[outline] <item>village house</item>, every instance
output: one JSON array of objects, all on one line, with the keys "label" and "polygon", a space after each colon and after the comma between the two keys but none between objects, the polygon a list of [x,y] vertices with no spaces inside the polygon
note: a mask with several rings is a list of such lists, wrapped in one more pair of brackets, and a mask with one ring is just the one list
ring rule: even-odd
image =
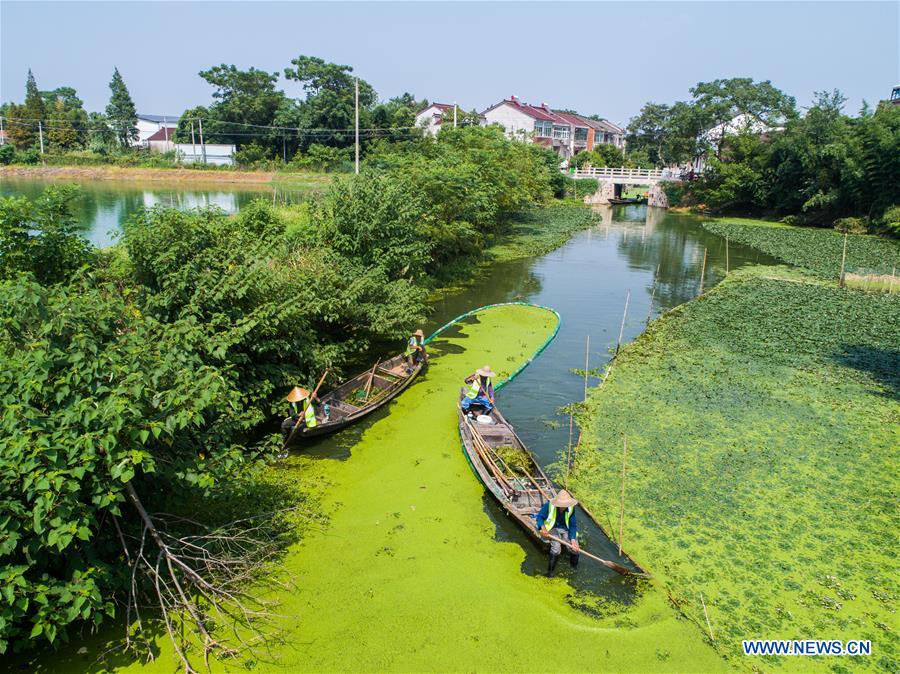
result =
[{"label": "village house", "polygon": [[138,114],[136,126],[138,133],[137,139],[131,142],[134,147],[149,147],[148,144],[150,137],[156,135],[162,128],[169,128],[173,134],[178,122],[179,116],[173,116]]},{"label": "village house", "polygon": [[605,120],[592,120],[574,113],[553,110],[544,103],[537,105],[524,103],[513,95],[481,113],[483,125],[497,124],[503,127],[510,138],[515,138],[552,148],[564,161],[583,150],[589,151],[601,143],[611,144],[623,150],[625,130]]},{"label": "village house", "polygon": [[415,121],[415,126],[424,130],[426,134],[434,136],[440,131],[443,117],[444,114],[453,110],[454,104],[433,103],[416,114]]}]

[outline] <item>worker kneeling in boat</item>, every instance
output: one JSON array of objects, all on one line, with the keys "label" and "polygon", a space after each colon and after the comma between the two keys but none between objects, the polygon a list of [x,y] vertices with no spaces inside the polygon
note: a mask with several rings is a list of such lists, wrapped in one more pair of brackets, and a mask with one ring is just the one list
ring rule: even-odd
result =
[{"label": "worker kneeling in boat", "polygon": [[289,435],[295,426],[302,421],[307,428],[313,428],[317,426],[316,412],[314,404],[309,392],[305,389],[301,387],[294,387],[290,392],[286,398],[290,405],[291,415],[282,423],[282,432],[285,436]]},{"label": "worker kneeling in boat", "polygon": [[[572,567],[576,568],[578,564],[580,548],[577,540],[577,526],[575,509],[577,502],[567,490],[560,490],[556,497],[544,503],[536,517],[536,526],[542,537],[546,539],[552,536],[571,544],[570,561]],[[562,544],[558,541],[550,539],[550,554],[548,566],[548,577],[552,575],[561,553]]]},{"label": "worker kneeling in boat", "polygon": [[464,412],[469,412],[470,405],[478,405],[484,408],[486,413],[490,413],[494,405],[494,395],[492,379],[495,374],[487,364],[465,379],[466,386],[464,390],[464,394],[461,402],[461,406]]},{"label": "worker kneeling in boat", "polygon": [[404,358],[407,364],[407,373],[411,373],[416,365],[424,360],[427,362],[427,355],[424,344],[424,332],[419,328],[409,339],[406,351],[404,353]]}]

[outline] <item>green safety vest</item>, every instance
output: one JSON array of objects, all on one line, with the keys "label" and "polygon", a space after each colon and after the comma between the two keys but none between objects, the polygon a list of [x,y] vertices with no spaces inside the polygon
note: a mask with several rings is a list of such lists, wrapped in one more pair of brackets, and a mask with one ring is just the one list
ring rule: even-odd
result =
[{"label": "green safety vest", "polygon": [[[481,388],[481,379],[480,375],[476,375],[473,381],[468,384],[469,387],[465,394],[465,398],[473,399],[477,397]],[[491,385],[491,379],[487,377],[484,387],[486,394]]]},{"label": "green safety vest", "polygon": [[[548,516],[544,524],[544,528],[547,532],[551,531],[555,524],[556,520],[556,506],[550,501]],[[570,517],[575,507],[571,506],[565,510],[565,525],[568,530]]]},{"label": "green safety vest", "polygon": [[409,340],[407,349],[404,353],[405,356],[409,356],[413,354],[417,349],[414,347],[423,345],[423,340],[420,340],[417,336],[413,335]]},{"label": "green safety vest", "polygon": [[311,401],[307,400],[304,409],[304,419],[305,423],[308,428],[312,428],[317,426],[317,422],[315,408]]}]

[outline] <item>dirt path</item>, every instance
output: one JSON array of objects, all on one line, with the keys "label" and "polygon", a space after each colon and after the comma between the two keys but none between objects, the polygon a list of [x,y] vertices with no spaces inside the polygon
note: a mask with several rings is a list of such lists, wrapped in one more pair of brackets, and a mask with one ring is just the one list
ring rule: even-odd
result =
[{"label": "dirt path", "polygon": [[0,178],[34,178],[54,180],[69,180],[84,181],[88,180],[145,181],[172,181],[196,183],[270,183],[275,176],[275,172],[162,168],[149,168],[102,166],[1,166],[0,170]]}]

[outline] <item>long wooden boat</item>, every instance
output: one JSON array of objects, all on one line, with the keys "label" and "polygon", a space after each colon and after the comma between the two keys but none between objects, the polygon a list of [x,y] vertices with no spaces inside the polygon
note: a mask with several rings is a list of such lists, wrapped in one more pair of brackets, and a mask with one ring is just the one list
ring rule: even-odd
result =
[{"label": "long wooden boat", "polygon": [[[299,425],[286,439],[286,445],[302,439],[328,434],[342,429],[380,408],[407,388],[424,367],[424,362],[418,363],[408,374],[406,361],[403,355],[399,354],[354,377],[326,394],[319,396],[319,401],[316,405],[317,423],[315,427],[309,428],[302,424],[302,418]],[[325,416],[326,406],[329,414]]]},{"label": "long wooden boat", "polygon": [[[531,453],[496,406],[489,415],[493,423],[482,423],[470,417],[458,406],[458,420],[463,449],[470,465],[481,482],[511,517],[515,519],[530,536],[542,546],[548,544],[537,531],[535,517],[545,501],[554,498],[559,491],[543,471]],[[582,552],[621,574],[628,575],[647,576],[638,565],[636,570],[629,569],[615,562],[601,559],[584,550]],[[579,505],[582,512],[603,530],[591,513]]]},{"label": "long wooden boat", "polygon": [[546,497],[556,497],[557,489],[543,471],[496,406],[489,415],[494,423],[483,424],[467,416],[459,406],[458,410],[460,434],[467,459],[479,479],[501,506],[539,543],[545,544],[535,527],[535,516],[541,508]]}]

